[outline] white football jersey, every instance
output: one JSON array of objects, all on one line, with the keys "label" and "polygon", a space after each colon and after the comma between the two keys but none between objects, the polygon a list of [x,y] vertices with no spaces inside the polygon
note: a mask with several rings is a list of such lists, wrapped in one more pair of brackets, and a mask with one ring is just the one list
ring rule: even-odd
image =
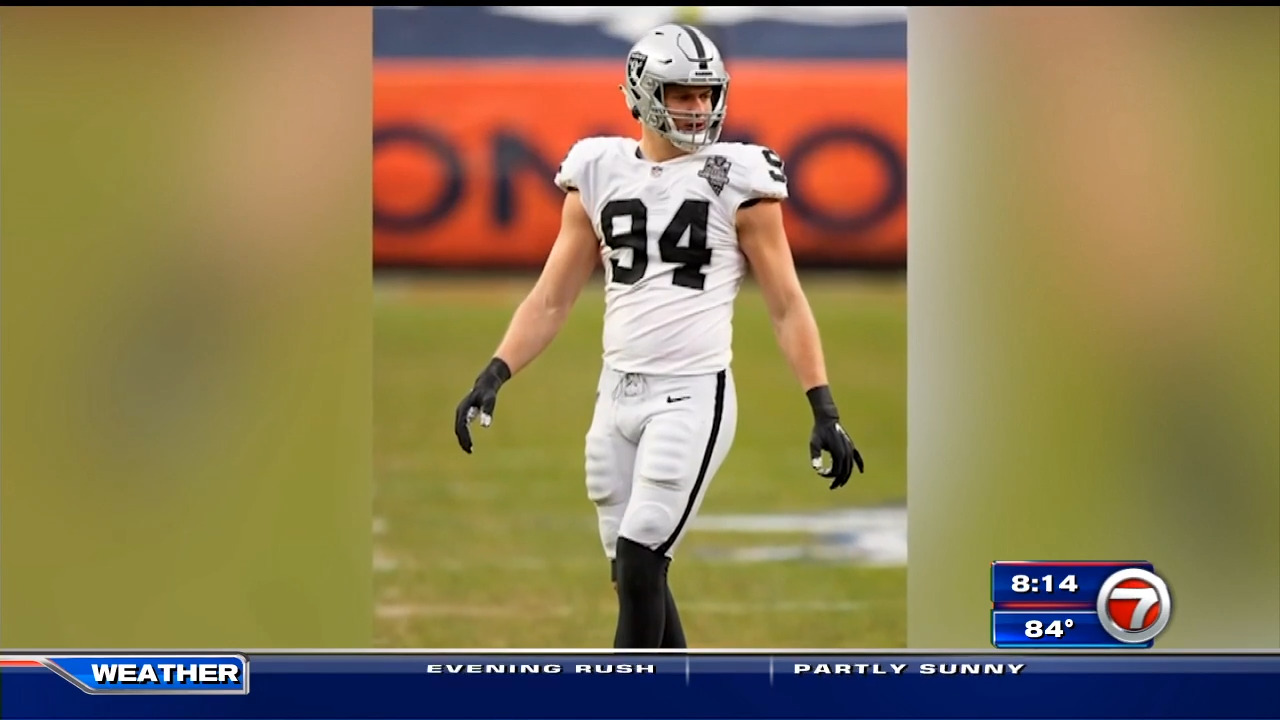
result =
[{"label": "white football jersey", "polygon": [[738,245],[735,214],[744,202],[758,198],[786,199],[788,192],[781,159],[765,146],[736,143],[713,143],[691,154],[658,164],[641,158],[637,140],[619,137],[591,137],[572,146],[554,180],[563,191],[577,190],[599,238],[606,283],[606,303],[603,338],[605,364],[617,371],[661,375],[688,375],[716,373],[731,363],[734,304],[747,267]]}]

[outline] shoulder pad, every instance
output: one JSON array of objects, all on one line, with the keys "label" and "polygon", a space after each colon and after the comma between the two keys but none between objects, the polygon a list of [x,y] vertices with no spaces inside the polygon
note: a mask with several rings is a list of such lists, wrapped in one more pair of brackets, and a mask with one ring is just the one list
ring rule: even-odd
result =
[{"label": "shoulder pad", "polygon": [[554,178],[555,184],[565,192],[579,190],[589,182],[588,176],[594,163],[623,139],[614,137],[588,137],[578,141],[571,147],[559,167]]},{"label": "shoulder pad", "polygon": [[737,167],[733,169],[734,182],[745,199],[766,198],[784,200],[789,196],[784,161],[770,148],[760,145],[744,143],[720,143],[717,149],[728,157]]}]

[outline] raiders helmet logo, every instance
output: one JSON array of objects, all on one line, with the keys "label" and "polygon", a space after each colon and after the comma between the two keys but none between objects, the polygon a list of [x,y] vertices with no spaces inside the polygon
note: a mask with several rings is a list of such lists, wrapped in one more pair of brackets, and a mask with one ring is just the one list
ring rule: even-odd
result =
[{"label": "raiders helmet logo", "polygon": [[629,80],[634,84],[638,84],[647,62],[647,55],[639,52],[634,52],[629,55],[627,67]]}]

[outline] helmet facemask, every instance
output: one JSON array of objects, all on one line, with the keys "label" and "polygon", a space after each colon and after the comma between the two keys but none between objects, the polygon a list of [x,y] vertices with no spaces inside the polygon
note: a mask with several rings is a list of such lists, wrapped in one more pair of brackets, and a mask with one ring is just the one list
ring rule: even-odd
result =
[{"label": "helmet facemask", "polygon": [[641,86],[651,97],[648,110],[640,119],[678,148],[687,152],[693,152],[703,147],[717,142],[722,133],[727,107],[727,80],[712,80],[671,83],[690,87],[705,87],[711,90],[711,102],[709,111],[673,110],[667,106],[665,99],[667,85],[646,77]]}]

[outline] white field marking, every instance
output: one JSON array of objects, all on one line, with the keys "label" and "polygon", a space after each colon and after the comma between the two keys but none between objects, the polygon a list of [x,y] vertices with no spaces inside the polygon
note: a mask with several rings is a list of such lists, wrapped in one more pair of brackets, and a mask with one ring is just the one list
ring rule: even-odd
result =
[{"label": "white field marking", "polygon": [[[854,554],[841,547],[832,547],[793,545],[776,545],[727,548],[691,548],[691,555],[701,562],[720,565],[740,565],[777,562],[818,562],[850,564],[867,568],[893,568],[903,566],[902,553],[890,549],[884,555]],[[504,572],[546,572],[553,569],[590,571],[599,567],[603,573],[608,565],[601,560],[550,560],[538,557],[510,557],[500,560],[473,559],[468,561],[448,558],[433,559],[426,562],[406,560],[381,548],[375,548],[373,558],[374,573],[391,575],[408,570],[434,571],[450,573],[463,573],[484,570],[494,570]]]},{"label": "white field marking", "polygon": [[[584,610],[570,605],[535,606],[480,605],[466,604],[378,603],[375,610],[376,617],[386,620],[405,620],[427,618],[483,619],[488,618],[563,618],[580,616]],[[742,616],[762,614],[812,613],[851,613],[868,609],[873,603],[858,601],[790,601],[758,602],[680,601],[680,610],[698,614]],[[616,612],[616,605],[600,605],[594,612],[607,615]]]},{"label": "white field marking", "polygon": [[695,520],[691,531],[706,534],[802,534],[810,536],[805,542],[789,545],[716,547],[699,545],[695,551],[698,556],[711,562],[748,563],[801,561],[841,562],[866,567],[901,567],[907,564],[907,512],[904,506],[875,508],[858,508],[817,513],[706,515]]},{"label": "white field marking", "polygon": [[[855,508],[843,510],[808,513],[768,514],[727,514],[698,516],[691,525],[691,532],[703,533],[766,534],[843,534],[851,532],[870,531],[900,532],[905,536],[907,509],[899,505],[881,508]],[[546,518],[548,525],[563,528],[567,523],[594,527],[593,519],[585,516],[578,523],[579,514],[567,515],[557,514]],[[386,519],[378,517],[373,520],[373,535],[386,535],[389,529]]]},{"label": "white field marking", "polygon": [[730,548],[700,548],[698,554],[702,561],[719,564],[749,564],[775,562],[818,562],[851,564],[866,567],[897,567],[904,564],[905,549],[890,545],[879,547],[872,551],[864,551],[853,545],[768,545]]},{"label": "white field marking", "polygon": [[[712,563],[743,564],[782,562],[816,562],[841,563],[864,567],[901,567],[907,564],[907,509],[902,506],[854,508],[816,513],[703,515],[694,521],[690,532],[703,538],[717,534],[808,535],[806,540],[790,544],[746,545],[736,543],[728,547],[699,539],[690,549],[690,556]],[[376,546],[373,560],[375,573],[392,573],[406,569],[432,570],[458,573],[483,568],[511,571],[539,572],[554,568],[588,571],[606,565],[603,558],[577,558],[526,556],[460,559],[455,557],[418,556],[385,546]],[[586,526],[588,521],[576,522],[576,516],[553,514],[532,523],[540,531],[564,533],[576,525]],[[386,536],[390,530],[384,518],[376,518],[373,527],[374,535]]]},{"label": "white field marking", "polygon": [[744,514],[702,515],[693,522],[692,529],[699,532],[805,534],[836,534],[866,530],[905,530],[907,519],[907,509],[901,505],[881,508],[854,508],[843,510],[808,513],[772,514]]},{"label": "white field marking", "polygon": [[699,547],[694,552],[704,562],[720,564],[750,564],[774,562],[808,562],[839,563],[867,568],[905,567],[907,552],[905,538],[889,537],[863,537],[855,539],[838,539],[820,544],[800,545],[772,545],[725,548],[719,547]]}]

